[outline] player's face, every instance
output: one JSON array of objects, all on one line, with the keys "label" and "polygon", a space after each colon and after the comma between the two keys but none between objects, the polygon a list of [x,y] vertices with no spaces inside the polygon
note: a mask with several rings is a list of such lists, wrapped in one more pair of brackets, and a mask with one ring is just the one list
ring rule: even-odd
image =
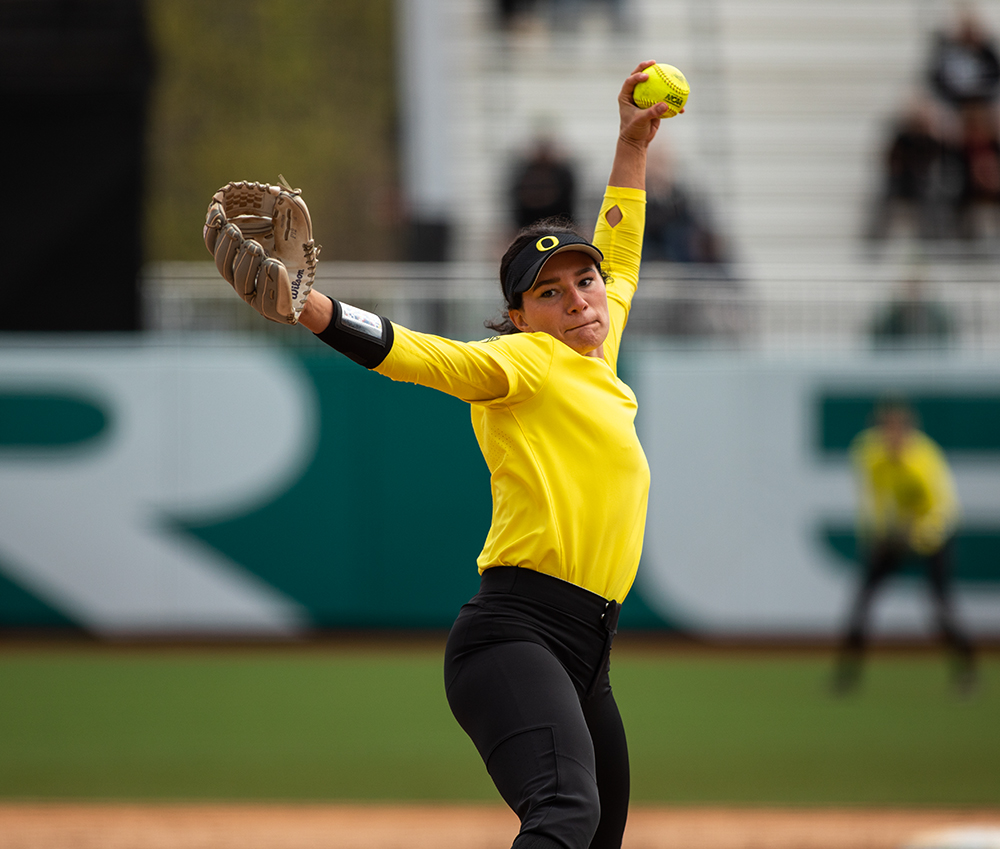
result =
[{"label": "player's face", "polygon": [[912,431],[911,421],[909,415],[903,411],[894,410],[883,414],[880,422],[887,449],[890,456],[899,457]]},{"label": "player's face", "polygon": [[591,256],[581,252],[569,251],[552,256],[544,265],[533,288],[523,295],[521,309],[510,309],[509,314],[514,323],[522,332],[545,332],[560,340],[578,353],[586,356],[603,357],[603,344],[609,332],[609,319],[606,286]]}]

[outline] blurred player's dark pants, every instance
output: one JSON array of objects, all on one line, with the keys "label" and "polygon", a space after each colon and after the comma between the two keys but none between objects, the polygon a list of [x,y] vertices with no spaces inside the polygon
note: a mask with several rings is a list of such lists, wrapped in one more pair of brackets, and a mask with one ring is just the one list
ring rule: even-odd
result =
[{"label": "blurred player's dark pants", "polygon": [[480,592],[463,607],[449,636],[445,661],[446,692],[454,715],[472,739],[500,793],[521,820],[521,829],[513,849],[619,849],[626,823],[629,793],[629,766],[625,733],[609,681],[609,654],[621,606],[573,585],[528,569],[497,567],[484,571]]},{"label": "blurred player's dark pants", "polygon": [[[907,545],[893,540],[879,540],[874,543],[865,560],[865,573],[858,591],[840,649],[839,666],[839,683],[843,686],[850,686],[856,676],[868,639],[867,634],[870,608],[875,595],[889,577],[899,570],[905,559],[917,556]],[[972,644],[957,625],[950,592],[953,542],[949,539],[938,551],[922,557],[926,570],[926,575],[934,606],[936,625],[942,640],[952,652],[962,671],[971,669],[973,657]]]}]

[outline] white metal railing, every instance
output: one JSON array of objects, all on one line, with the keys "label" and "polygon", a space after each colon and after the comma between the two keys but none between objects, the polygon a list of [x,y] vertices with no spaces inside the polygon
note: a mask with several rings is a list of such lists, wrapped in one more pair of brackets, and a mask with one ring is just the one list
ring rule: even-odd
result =
[{"label": "white metal railing", "polygon": [[[630,318],[630,334],[665,337],[680,343],[747,349],[864,349],[876,344],[919,348],[1000,349],[1000,266],[993,263],[951,263],[921,267],[919,283],[907,263],[857,262],[835,264],[792,262],[755,267],[726,269],[646,263]],[[498,317],[502,303],[495,265],[485,263],[417,264],[328,262],[320,265],[317,290],[384,315],[408,327],[460,339],[485,338],[484,319]],[[284,344],[301,344],[310,337],[263,320],[239,300],[210,263],[151,263],[144,276],[145,327],[160,331],[215,331],[270,335]],[[875,325],[891,326],[888,317],[895,301],[915,295],[919,302],[897,310],[897,326],[924,326],[923,333],[875,339]]]}]

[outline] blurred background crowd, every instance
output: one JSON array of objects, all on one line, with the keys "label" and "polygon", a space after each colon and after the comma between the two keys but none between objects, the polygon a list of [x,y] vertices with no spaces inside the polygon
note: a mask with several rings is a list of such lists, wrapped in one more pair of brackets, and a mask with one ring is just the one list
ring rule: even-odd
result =
[{"label": "blurred background crowd", "polygon": [[[599,198],[610,119],[606,101],[623,67],[647,55],[682,66],[692,81],[691,109],[662,133],[650,165],[645,258],[648,279],[633,323],[639,332],[717,345],[788,348],[805,341],[842,348],[905,341],[930,346],[993,346],[1000,337],[1000,310],[992,282],[1000,241],[1000,148],[997,105],[1000,77],[994,34],[1000,14],[991,4],[937,2],[770,4],[632,0],[523,0],[459,4],[443,0],[323,4],[258,0],[248,3],[151,0],[9,0],[0,5],[0,83],[16,132],[2,142],[25,188],[4,213],[7,233],[34,229],[64,197],[75,205],[57,239],[46,241],[49,303],[40,311],[35,288],[8,284],[6,330],[122,330],[239,327],[238,309],[211,297],[194,264],[201,260],[196,226],[203,200],[230,178],[276,182],[279,170],[307,192],[328,273],[348,298],[393,300],[406,318],[467,339],[481,334],[473,318],[489,305],[493,262],[512,230],[536,217],[559,212],[588,225]],[[469,282],[460,296],[428,279],[453,276],[456,262]],[[15,279],[35,279],[38,259],[20,250]],[[97,285],[117,296],[98,310],[84,292]],[[351,263],[393,264],[376,275],[350,268]],[[116,221],[113,251],[104,239],[108,221]],[[100,263],[79,264],[100,245]],[[413,263],[447,265],[436,275]]]}]

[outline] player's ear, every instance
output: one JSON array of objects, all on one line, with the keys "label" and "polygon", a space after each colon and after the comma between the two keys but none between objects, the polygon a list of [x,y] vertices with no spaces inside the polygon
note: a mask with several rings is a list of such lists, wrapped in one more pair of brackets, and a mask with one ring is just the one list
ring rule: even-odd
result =
[{"label": "player's ear", "polygon": [[522,332],[532,332],[529,324],[526,320],[522,310],[514,308],[508,308],[508,315],[515,326]]}]

